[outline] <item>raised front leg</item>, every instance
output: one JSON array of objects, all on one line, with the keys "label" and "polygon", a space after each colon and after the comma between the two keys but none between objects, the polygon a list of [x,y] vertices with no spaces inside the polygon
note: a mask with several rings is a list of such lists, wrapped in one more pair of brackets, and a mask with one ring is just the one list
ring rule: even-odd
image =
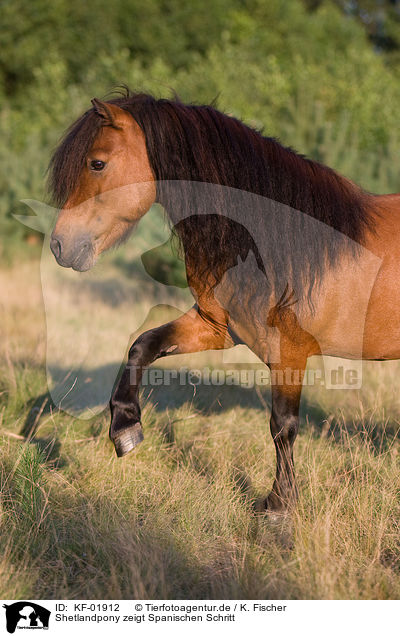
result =
[{"label": "raised front leg", "polygon": [[138,399],[138,395],[141,379],[145,368],[159,358],[173,354],[190,353],[212,349],[221,349],[233,346],[233,342],[227,332],[225,315],[219,311],[218,319],[193,307],[189,312],[177,319],[160,327],[145,332],[136,340],[130,349],[127,365],[110,401],[111,415],[110,437],[114,444],[118,457],[121,457],[135,448],[143,439],[143,435],[140,420],[141,413]]}]

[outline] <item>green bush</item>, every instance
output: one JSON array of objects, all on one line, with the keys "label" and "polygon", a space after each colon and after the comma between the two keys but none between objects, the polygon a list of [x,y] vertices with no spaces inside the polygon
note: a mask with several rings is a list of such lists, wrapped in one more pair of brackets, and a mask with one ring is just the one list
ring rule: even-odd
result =
[{"label": "green bush", "polygon": [[19,224],[11,215],[27,213],[20,201],[25,197],[43,199],[46,167],[52,150],[63,131],[89,104],[92,96],[102,97],[115,86],[125,83],[135,90],[144,90],[168,97],[174,89],[184,100],[206,103],[218,96],[218,108],[240,117],[301,152],[325,162],[375,192],[400,191],[398,121],[397,110],[400,99],[399,75],[392,53],[378,52],[361,22],[343,11],[339,2],[288,0],[253,0],[243,3],[233,0],[188,3],[178,0],[167,4],[159,0],[151,0],[144,11],[138,0],[96,1],[97,9],[74,0],[57,0],[53,2],[17,0],[3,5],[0,35],[0,195],[0,254],[9,256],[23,246],[30,231]]}]

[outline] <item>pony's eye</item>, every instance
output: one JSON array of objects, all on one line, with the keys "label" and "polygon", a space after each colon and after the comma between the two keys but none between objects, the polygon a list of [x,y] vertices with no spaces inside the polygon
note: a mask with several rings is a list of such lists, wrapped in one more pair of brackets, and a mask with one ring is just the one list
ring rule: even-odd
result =
[{"label": "pony's eye", "polygon": [[90,169],[94,171],[99,171],[103,170],[106,164],[104,161],[98,160],[92,160],[90,163]]}]

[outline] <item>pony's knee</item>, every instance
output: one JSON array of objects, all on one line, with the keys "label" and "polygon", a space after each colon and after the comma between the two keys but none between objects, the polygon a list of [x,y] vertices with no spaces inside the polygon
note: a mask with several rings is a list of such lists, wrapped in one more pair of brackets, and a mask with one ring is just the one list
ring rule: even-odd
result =
[{"label": "pony's knee", "polygon": [[148,330],[140,335],[134,342],[129,350],[129,360],[132,361],[137,360],[141,360],[146,357],[150,354],[154,354],[157,350],[159,346],[158,339],[156,335],[155,330]]}]

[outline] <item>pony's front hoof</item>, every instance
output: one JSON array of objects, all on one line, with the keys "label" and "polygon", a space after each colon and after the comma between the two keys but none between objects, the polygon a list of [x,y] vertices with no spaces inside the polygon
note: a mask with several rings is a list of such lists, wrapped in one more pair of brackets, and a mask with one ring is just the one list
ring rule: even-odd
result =
[{"label": "pony's front hoof", "polygon": [[144,438],[141,423],[137,422],[132,426],[124,430],[117,434],[113,440],[117,456],[122,457],[132,451],[138,444],[142,442]]}]

